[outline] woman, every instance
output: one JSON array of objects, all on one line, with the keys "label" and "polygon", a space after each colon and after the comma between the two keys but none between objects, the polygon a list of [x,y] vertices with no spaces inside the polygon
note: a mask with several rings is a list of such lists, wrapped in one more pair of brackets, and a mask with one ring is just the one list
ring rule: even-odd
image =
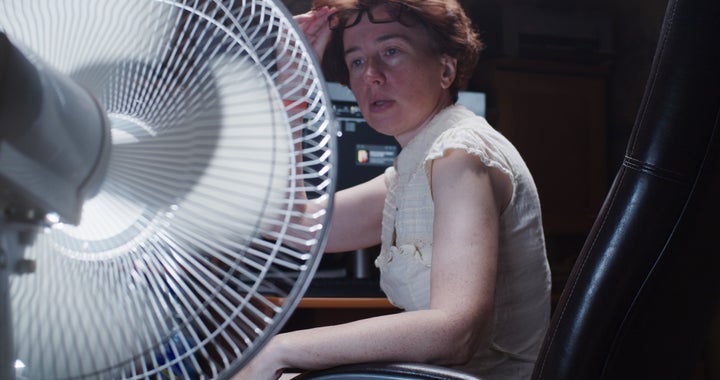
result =
[{"label": "woman", "polygon": [[378,178],[336,194],[327,247],[328,252],[349,251],[381,243],[381,252],[375,263],[381,270],[381,285],[391,301],[406,312],[340,325],[279,334],[237,375],[238,379],[277,379],[285,368],[318,369],[344,364],[379,361],[414,361],[458,367],[487,379],[529,379],[549,318],[550,277],[545,252],[539,202],[532,178],[516,149],[481,118],[456,103],[458,90],[465,85],[475,65],[481,45],[469,22],[457,1],[437,0],[378,1],[365,0],[315,2],[313,11],[295,18],[323,61],[328,78],[349,85],[368,124],[380,133],[394,136],[403,148],[394,165]]}]

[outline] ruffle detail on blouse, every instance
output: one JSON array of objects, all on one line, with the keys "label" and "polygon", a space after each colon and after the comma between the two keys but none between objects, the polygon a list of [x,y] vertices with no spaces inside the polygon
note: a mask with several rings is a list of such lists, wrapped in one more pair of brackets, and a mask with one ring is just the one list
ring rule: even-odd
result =
[{"label": "ruffle detail on blouse", "polygon": [[447,151],[455,149],[464,151],[479,158],[487,168],[496,168],[508,176],[511,180],[513,187],[513,199],[515,190],[517,186],[517,180],[509,163],[509,161],[504,155],[499,147],[490,140],[483,137],[482,131],[475,127],[469,126],[460,126],[448,130],[442,133],[437,139],[430,149],[425,159],[424,168],[427,177],[430,178],[431,164],[433,160],[443,157]]},{"label": "ruffle detail on blouse", "polygon": [[391,303],[400,308],[407,310],[416,310],[429,307],[428,303],[430,298],[430,266],[432,246],[428,244],[422,244],[418,246],[410,244],[394,246],[382,251],[374,263],[381,270],[380,287],[385,293]]},{"label": "ruffle detail on blouse", "polygon": [[410,244],[406,244],[398,246],[391,246],[386,250],[382,250],[376,259],[375,262],[376,267],[382,268],[388,265],[395,257],[400,256],[410,257],[423,263],[426,267],[430,267],[431,262],[432,246],[429,244],[423,243],[419,243],[416,245]]}]

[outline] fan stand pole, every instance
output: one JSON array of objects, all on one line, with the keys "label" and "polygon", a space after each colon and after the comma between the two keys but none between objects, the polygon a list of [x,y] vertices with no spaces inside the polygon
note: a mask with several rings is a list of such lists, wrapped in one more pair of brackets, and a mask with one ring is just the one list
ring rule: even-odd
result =
[{"label": "fan stand pole", "polygon": [[[9,284],[9,272],[4,264],[0,270],[0,342],[4,342],[0,346],[0,378],[5,379],[15,379],[13,352],[14,348],[13,343],[12,325],[10,309]],[[0,253],[0,260],[6,261],[5,252]]]},{"label": "fan stand pole", "polygon": [[5,379],[15,379],[14,366],[14,349],[12,327],[9,279],[10,254],[8,244],[8,235],[5,230],[0,230],[0,342],[4,342],[0,346],[0,378]]},{"label": "fan stand pole", "polygon": [[[16,274],[19,268],[26,266],[29,262],[21,259],[22,251],[21,241],[23,241],[23,236],[30,236],[35,233],[24,229],[17,229],[8,224],[0,223],[0,343],[0,379],[5,379],[12,380],[16,378],[15,374],[15,359],[12,316],[11,311],[10,286],[9,278],[11,274]],[[28,272],[33,270],[27,267]]]}]

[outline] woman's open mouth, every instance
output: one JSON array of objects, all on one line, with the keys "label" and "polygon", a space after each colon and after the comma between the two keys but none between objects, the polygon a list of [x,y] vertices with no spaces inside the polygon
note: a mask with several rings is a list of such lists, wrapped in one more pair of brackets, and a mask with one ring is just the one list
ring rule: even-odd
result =
[{"label": "woman's open mouth", "polygon": [[370,111],[373,112],[381,112],[386,110],[390,108],[394,103],[393,101],[389,100],[377,100],[370,103]]}]

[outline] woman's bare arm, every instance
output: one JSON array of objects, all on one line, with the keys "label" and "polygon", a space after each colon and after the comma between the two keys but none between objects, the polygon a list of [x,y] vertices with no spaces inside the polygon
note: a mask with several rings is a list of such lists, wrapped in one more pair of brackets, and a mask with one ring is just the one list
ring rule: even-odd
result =
[{"label": "woman's bare arm", "polygon": [[[384,181],[381,176],[366,183],[336,193],[326,252],[345,252],[375,245],[380,242],[380,227],[385,191]],[[292,208],[291,227],[287,232],[289,236],[284,243],[298,249],[306,249],[315,236],[315,227],[324,217],[323,213],[329,203],[326,198],[308,200],[304,189],[302,168],[299,164],[296,169],[298,179],[294,185],[296,190],[292,200],[293,204],[285,206]],[[285,101],[291,125],[294,129],[293,134],[298,142],[295,151],[301,152],[302,116],[305,112],[305,104],[301,101],[306,95],[300,89],[307,85],[307,78],[297,72],[297,68],[292,65],[292,55],[298,52],[294,49],[283,49],[278,52],[278,80],[287,90]],[[300,15],[293,16],[316,55],[321,58],[330,40],[331,33],[326,18],[334,11],[327,7],[321,7]],[[285,225],[284,215],[268,221],[265,226],[265,236],[270,239],[277,238]],[[299,153],[296,158],[298,163],[304,159]]]},{"label": "woman's bare arm", "polygon": [[326,252],[344,252],[373,246],[380,243],[381,225],[385,196],[387,191],[383,174],[365,183],[337,192],[335,196],[333,212],[331,218]]},{"label": "woman's bare arm", "polygon": [[316,369],[349,363],[404,360],[448,365],[461,363],[468,360],[482,342],[484,327],[489,324],[492,314],[497,256],[499,213],[504,204],[496,201],[492,172],[476,158],[460,152],[453,152],[435,162],[432,171],[432,185],[435,204],[434,239],[431,279],[431,298],[430,309],[376,317],[340,325],[292,332],[276,336],[264,351],[237,376],[259,376],[251,378],[277,378],[282,368]]}]

